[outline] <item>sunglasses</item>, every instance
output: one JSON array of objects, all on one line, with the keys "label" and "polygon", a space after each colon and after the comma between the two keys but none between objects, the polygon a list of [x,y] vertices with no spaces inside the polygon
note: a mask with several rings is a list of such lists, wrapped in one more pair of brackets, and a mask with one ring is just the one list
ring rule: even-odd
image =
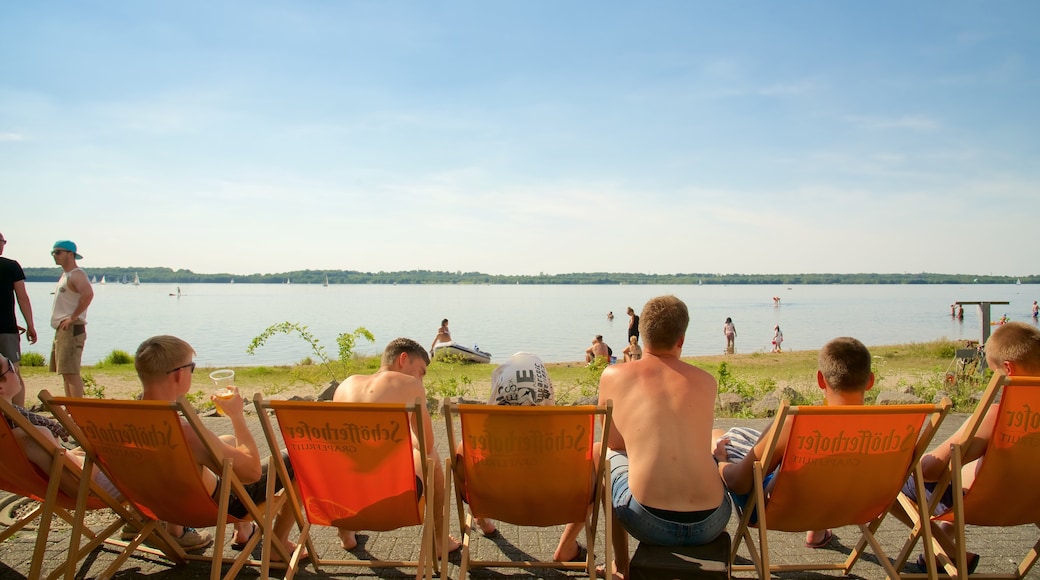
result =
[{"label": "sunglasses", "polygon": [[186,368],[190,368],[190,372],[193,373],[196,367],[196,363],[193,361],[189,363],[175,368],[168,371],[167,370],[167,374],[171,374],[182,369]]},{"label": "sunglasses", "polygon": [[7,362],[8,369],[0,374],[0,380],[5,380],[4,376],[10,373],[14,373],[14,369],[13,364],[7,357],[2,358]]}]

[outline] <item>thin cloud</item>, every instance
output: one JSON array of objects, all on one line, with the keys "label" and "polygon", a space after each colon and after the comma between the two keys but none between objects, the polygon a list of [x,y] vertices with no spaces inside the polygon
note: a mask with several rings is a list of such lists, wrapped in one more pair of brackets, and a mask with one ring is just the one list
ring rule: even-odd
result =
[{"label": "thin cloud", "polygon": [[26,140],[25,136],[19,133],[9,132],[4,133],[0,133],[0,142],[13,142],[22,141]]},{"label": "thin cloud", "polygon": [[895,117],[877,116],[845,116],[846,121],[858,127],[875,130],[896,129],[905,129],[922,132],[941,129],[940,123],[934,119],[921,115],[904,115]]}]

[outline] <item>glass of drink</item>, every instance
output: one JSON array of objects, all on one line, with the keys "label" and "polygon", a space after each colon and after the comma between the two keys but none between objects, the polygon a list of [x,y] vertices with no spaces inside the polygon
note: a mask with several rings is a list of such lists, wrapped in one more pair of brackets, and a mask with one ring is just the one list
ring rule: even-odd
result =
[{"label": "glass of drink", "polygon": [[235,374],[234,370],[228,369],[212,371],[209,376],[214,383],[216,388],[214,393],[217,399],[215,406],[219,415],[226,415],[220,405],[220,401],[231,399],[234,395],[234,391],[232,387],[234,383]]}]

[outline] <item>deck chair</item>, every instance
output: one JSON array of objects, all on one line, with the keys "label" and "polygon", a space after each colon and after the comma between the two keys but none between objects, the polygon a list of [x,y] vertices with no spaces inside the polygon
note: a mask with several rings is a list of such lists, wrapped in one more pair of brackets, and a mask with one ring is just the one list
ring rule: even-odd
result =
[{"label": "deck chair", "polygon": [[[422,401],[406,404],[315,402],[263,400],[261,394],[255,394],[254,401],[266,437],[272,449],[276,449],[279,433],[287,449],[298,488],[287,487],[289,501],[301,530],[300,543],[307,542],[312,564],[319,570],[323,566],[367,567],[372,568],[401,567],[416,568],[416,578],[432,578],[432,571],[439,571],[434,551],[433,502],[434,469],[424,453],[419,453],[423,473],[422,488],[416,473],[410,424],[415,424],[419,448],[426,449],[425,430],[422,426]],[[415,561],[336,559],[323,559],[311,544],[310,529],[314,525],[342,527],[353,530],[386,531],[419,525],[420,558]],[[284,475],[286,468],[279,453],[273,455],[279,473]],[[267,413],[272,410],[278,424],[277,433]],[[448,564],[444,554],[442,566]]]},{"label": "deck chair", "polygon": [[[1033,524],[1040,527],[1040,430],[1040,377],[1008,377],[997,374],[992,378],[977,407],[966,423],[961,439],[952,445],[951,466],[941,477],[933,493],[932,500],[924,509],[905,495],[900,493],[900,507],[913,523],[913,529],[897,560],[899,565],[905,562],[917,542],[923,539],[930,574],[937,558],[949,576],[969,578],[965,545],[965,525],[1004,527]],[[997,420],[970,490],[965,494],[962,479],[963,453],[977,433],[982,421],[1002,388],[1004,392],[997,406]],[[1039,540],[1012,571],[1005,573],[986,573],[985,578],[1024,578],[1038,559],[1040,544]],[[952,522],[955,536],[955,548],[936,538],[939,522]],[[952,486],[953,507],[936,515],[939,501],[948,486]],[[908,578],[926,576],[922,574],[903,574]],[[918,498],[924,498],[923,488],[918,489]],[[929,546],[935,551],[936,559],[931,557]]]},{"label": "deck chair", "polygon": [[[45,437],[7,401],[0,399],[0,489],[38,502],[37,506],[5,529],[0,535],[0,543],[5,541],[34,521],[38,520],[36,539],[28,577],[41,579],[51,523],[55,514],[73,527],[74,533],[87,542],[81,549],[66,552],[64,561],[53,570],[56,577],[69,564],[71,568],[84,556],[103,542],[120,527],[119,521],[97,532],[83,525],[82,517],[75,519],[77,498],[66,494],[59,487],[61,478],[66,472],[74,475],[77,480],[84,471],[90,472],[89,459],[84,469],[67,457],[64,449]],[[82,508],[78,513],[108,508],[125,513],[122,504],[92,482],[87,488],[88,494],[82,498]],[[50,468],[43,472],[28,458],[8,421],[24,432],[26,437],[41,447],[51,458]],[[112,540],[114,545],[125,546],[125,543]],[[67,556],[78,552],[77,558]]]},{"label": "deck chair", "polygon": [[[270,498],[264,511],[252,502],[231,467],[231,462],[204,434],[205,428],[189,403],[181,396],[176,402],[128,400],[111,400],[57,397],[44,390],[39,396],[55,416],[83,446],[88,458],[98,465],[135,509],[123,516],[123,522],[139,530],[137,536],[99,577],[110,578],[146,539],[177,565],[193,560],[211,562],[211,580],[221,579],[222,564],[231,564],[225,579],[234,578],[244,565],[260,566],[262,562],[251,559],[251,553],[260,541],[269,538],[271,515],[281,498]],[[241,500],[258,527],[237,558],[225,559],[223,553],[226,524],[241,521],[226,514],[231,490]],[[193,527],[216,527],[213,554],[203,555],[186,553],[160,522],[170,522]],[[206,463],[220,467],[218,490],[212,495],[208,492],[197,468],[199,464],[187,442],[186,430],[193,430],[206,447],[210,457]],[[274,543],[283,562],[295,563],[299,555],[288,555],[281,543]]]},{"label": "deck chair", "polygon": [[[919,462],[942,419],[949,410],[951,401],[945,399],[939,404],[875,406],[791,406],[784,400],[778,411],[765,456],[754,463],[754,483],[746,508],[742,510],[730,557],[732,563],[742,542],[746,544],[753,564],[732,566],[733,571],[755,570],[759,577],[769,577],[771,572],[814,570],[840,570],[847,576],[868,543],[891,579],[900,577],[874,535],[910,473],[920,469]],[[856,525],[862,534],[844,563],[815,562],[772,564],[767,530],[794,532],[849,526]],[[776,454],[781,454],[781,462],[774,475],[770,492],[765,490],[765,466],[770,465]],[[783,428],[789,428],[788,444],[783,448],[777,446]],[[753,526],[758,528],[758,550],[751,532]],[[752,514],[757,514],[757,522],[751,522]]]},{"label": "deck chair", "polygon": [[[450,448],[447,462],[452,473],[463,544],[459,578],[465,578],[470,567],[556,568],[586,571],[590,579],[595,578],[594,552],[599,509],[610,495],[605,443],[596,457],[593,452],[597,417],[601,422],[603,442],[611,430],[612,402],[600,406],[504,406],[461,404],[445,404],[444,412]],[[477,561],[472,559],[471,546],[474,533],[474,518],[489,518],[517,525],[543,527],[585,521],[587,556],[585,562],[537,561]],[[605,546],[607,563],[611,561],[611,518],[605,517]],[[461,447],[453,425],[456,416],[460,424]],[[445,502],[451,501],[446,489]]]}]

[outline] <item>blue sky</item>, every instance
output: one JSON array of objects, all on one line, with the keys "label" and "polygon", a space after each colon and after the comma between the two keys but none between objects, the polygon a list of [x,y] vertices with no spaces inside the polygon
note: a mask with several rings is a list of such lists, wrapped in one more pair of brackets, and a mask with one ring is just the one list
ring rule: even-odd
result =
[{"label": "blue sky", "polygon": [[89,266],[166,266],[204,272],[275,272],[307,268],[382,271],[420,269],[517,274],[595,271],[673,273],[929,272],[1022,275],[1035,273],[1036,225],[1040,181],[1040,42],[1036,32],[1040,3],[1026,0],[997,2],[927,1],[915,2],[509,2],[7,2],[0,22],[0,190],[5,208],[0,229],[10,241],[4,254],[28,266],[50,266],[49,249],[56,239],[74,239]]}]

